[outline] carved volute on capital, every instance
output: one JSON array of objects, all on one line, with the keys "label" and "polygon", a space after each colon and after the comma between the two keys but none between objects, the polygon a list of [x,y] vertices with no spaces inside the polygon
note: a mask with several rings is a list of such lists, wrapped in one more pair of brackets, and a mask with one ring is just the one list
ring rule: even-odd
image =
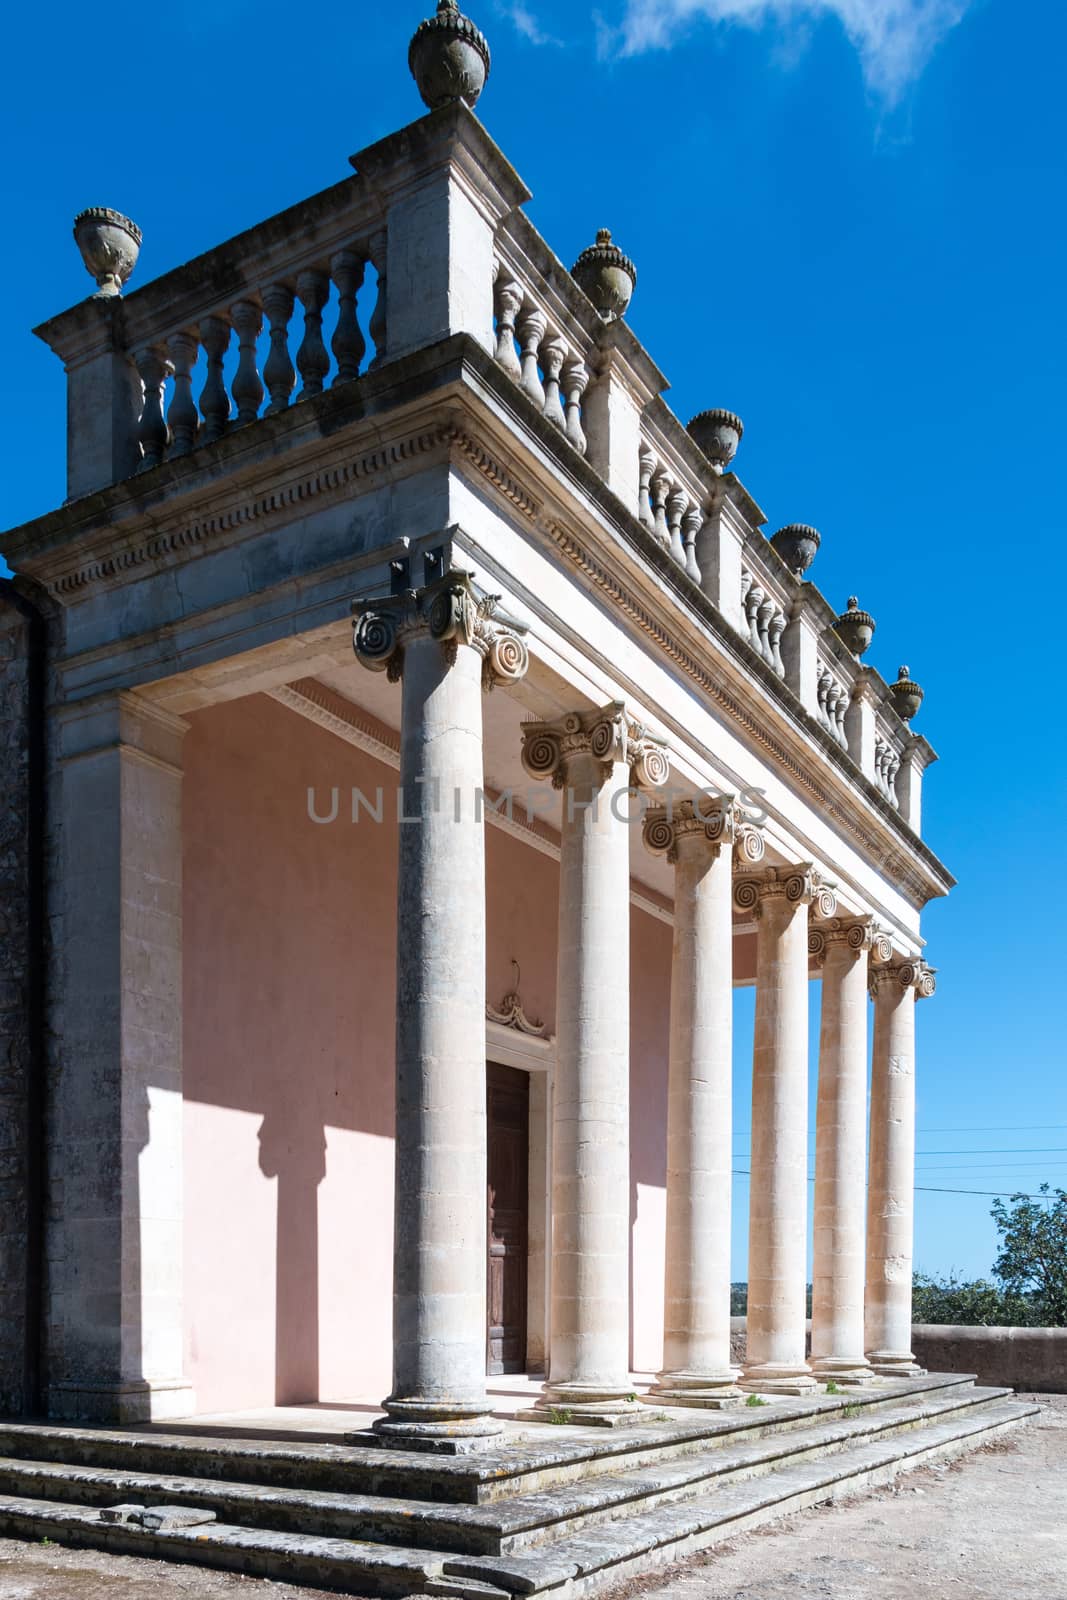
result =
[{"label": "carved volute on capital", "polygon": [[871,951],[879,935],[870,916],[866,915],[857,918],[833,917],[826,923],[809,930],[809,951],[817,965],[821,965],[831,949],[845,949],[857,959]]},{"label": "carved volute on capital", "polygon": [[837,902],[835,891],[810,864],[796,866],[772,866],[759,876],[743,877],[734,885],[734,902],[739,910],[754,913],[758,918],[767,900],[782,900],[794,906],[807,905],[811,910],[812,916],[827,919],[836,916]]},{"label": "carved volute on capital", "polygon": [[763,859],[765,844],[761,833],[747,821],[731,795],[713,799],[685,800],[648,811],[643,819],[643,836],[645,845],[652,853],[665,855],[672,864],[677,861],[679,842],[691,838],[700,840],[709,853],[716,857],[723,848],[732,849],[747,869]]},{"label": "carved volute on capital", "polygon": [[923,960],[917,958],[903,962],[873,965],[870,972],[869,991],[873,999],[883,990],[904,992],[914,990],[916,1000],[932,997],[936,991],[936,970],[928,966]]},{"label": "carved volute on capital", "polygon": [[460,644],[473,648],[481,656],[483,688],[488,691],[501,682],[515,682],[525,675],[529,661],[524,625],[498,612],[499,596],[478,595],[469,573],[454,570],[421,589],[409,589],[398,595],[353,604],[355,656],[371,671],[386,671],[391,682],[402,677],[405,647],[415,638],[430,637],[441,643],[453,661]]},{"label": "carved volute on capital", "polygon": [[523,726],[523,766],[531,776],[540,779],[550,778],[556,788],[566,785],[568,764],[578,757],[591,757],[600,764],[600,782],[608,782],[616,763],[625,763],[629,768],[630,787],[637,789],[662,788],[671,773],[665,742],[653,737],[645,726],[629,716],[622,702],[615,702],[601,709],[568,715],[550,722],[531,721]]}]

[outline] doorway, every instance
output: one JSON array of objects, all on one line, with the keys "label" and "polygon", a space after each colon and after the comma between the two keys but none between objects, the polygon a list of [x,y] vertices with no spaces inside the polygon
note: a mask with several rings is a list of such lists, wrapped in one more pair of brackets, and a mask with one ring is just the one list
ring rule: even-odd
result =
[{"label": "doorway", "polygon": [[490,1063],[487,1067],[488,1239],[487,1288],[487,1375],[525,1373],[527,1353],[527,1298],[529,1211],[528,1184],[529,1162],[529,1077],[526,1072]]}]

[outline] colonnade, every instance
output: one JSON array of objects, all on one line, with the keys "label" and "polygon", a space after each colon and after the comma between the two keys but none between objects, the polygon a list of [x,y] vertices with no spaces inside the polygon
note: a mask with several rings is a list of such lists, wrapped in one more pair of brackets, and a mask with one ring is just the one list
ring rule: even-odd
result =
[{"label": "colonnade", "polygon": [[[743,1389],[803,1395],[827,1379],[855,1384],[918,1371],[910,1350],[914,1139],[914,999],[933,992],[933,974],[920,962],[898,960],[870,917],[841,917],[833,891],[809,864],[764,866],[764,841],[731,800],[702,797],[644,810],[644,842],[675,866],[675,912],[670,1021],[664,1365],[649,1398],[658,1404],[718,1407],[741,1404]],[[355,652],[364,665],[403,679],[400,781],[406,815],[422,825],[400,828],[393,1381],[378,1435],[409,1447],[470,1450],[500,1432],[485,1395],[484,827],[473,798],[483,782],[481,691],[526,671],[523,631],[478,597],[466,575],[452,572],[424,589],[359,607]],[[563,790],[553,1135],[551,1307],[548,1378],[537,1406],[545,1417],[565,1407],[574,1422],[615,1423],[640,1409],[629,1379],[629,841],[634,794],[653,796],[670,775],[665,749],[618,704],[523,726],[523,766]],[[747,1364],[738,1374],[730,1355],[732,959],[734,905],[758,922],[753,1083]],[[811,959],[822,965],[823,993],[817,1114],[811,1358],[806,1355],[808,990]],[[868,983],[875,1009],[869,1180],[865,1182]]]}]

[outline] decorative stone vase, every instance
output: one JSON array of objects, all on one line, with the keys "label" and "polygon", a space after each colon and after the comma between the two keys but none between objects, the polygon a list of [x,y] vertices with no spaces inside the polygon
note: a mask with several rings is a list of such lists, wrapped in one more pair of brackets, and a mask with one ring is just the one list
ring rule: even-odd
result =
[{"label": "decorative stone vase", "polygon": [[599,229],[595,243],[582,252],[572,268],[572,275],[605,321],[612,321],[623,316],[629,304],[636,286],[637,274],[634,264],[612,241],[610,229]]},{"label": "decorative stone vase", "polygon": [[421,22],[410,43],[408,59],[410,69],[424,103],[432,110],[461,101],[472,107],[476,104],[490,73],[491,59],[488,43],[474,22],[460,12],[456,0],[438,0],[436,15]]},{"label": "decorative stone vase", "polygon": [[858,598],[853,596],[848,599],[848,610],[835,620],[834,629],[848,650],[857,657],[861,657],[870,646],[876,627],[873,617],[865,611],[858,609]]},{"label": "decorative stone vase", "polygon": [[800,524],[790,524],[777,531],[770,540],[771,544],[797,578],[801,578],[812,565],[821,543],[821,534],[812,526]]},{"label": "decorative stone vase", "polygon": [[97,295],[103,297],[117,297],[136,266],[142,239],[141,230],[129,218],[110,208],[94,207],[82,211],[75,217],[73,233],[87,270],[98,283]]},{"label": "decorative stone vase", "polygon": [[687,425],[687,430],[716,472],[720,474],[727,470],[735,456],[744,431],[742,420],[735,414],[725,409],[711,409],[702,412],[693,417]]},{"label": "decorative stone vase", "polygon": [[891,702],[896,713],[903,721],[908,722],[917,714],[924,698],[924,690],[910,678],[910,671],[908,665],[902,665],[898,671],[898,678],[890,687]]}]

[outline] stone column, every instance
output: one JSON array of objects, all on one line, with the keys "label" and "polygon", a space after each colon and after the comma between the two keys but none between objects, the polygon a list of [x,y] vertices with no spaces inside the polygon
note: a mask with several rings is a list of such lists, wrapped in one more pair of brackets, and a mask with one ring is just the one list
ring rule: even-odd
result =
[{"label": "stone column", "polygon": [[824,929],[812,929],[809,946],[822,969],[822,989],[816,1142],[811,1363],[816,1376],[843,1384],[870,1382],[873,1376],[864,1355],[865,1199],[865,1152],[867,1084],[867,994],[868,956],[873,936],[869,917],[855,920],[835,919]]},{"label": "stone column", "polygon": [[874,1000],[874,1037],[870,1117],[866,1299],[866,1353],[875,1373],[905,1378],[922,1372],[911,1351],[915,1093],[914,1007],[916,998],[931,996],[935,989],[934,972],[920,961],[874,967],[870,984]]},{"label": "stone column", "polygon": [[56,715],[58,856],[55,885],[53,1063],[50,1107],[47,1338],[51,1416],[123,1423],[172,1418],[195,1411],[195,1398],[183,1375],[182,1206],[182,902],[181,747],[186,724],[131,692],[71,705]]},{"label": "stone column", "polygon": [[809,867],[778,867],[758,877],[740,880],[735,892],[736,904],[758,917],[757,978],[753,1079],[747,1338],[747,1359],[741,1386],[758,1391],[803,1395],[817,1387],[806,1362],[806,1279],[808,1027],[808,908],[815,900],[823,916],[833,915],[837,902]]},{"label": "stone column", "polygon": [[485,826],[475,799],[483,784],[482,689],[499,679],[515,681],[526,671],[527,650],[519,636],[492,623],[493,602],[478,601],[467,574],[453,572],[420,590],[358,606],[354,651],[365,666],[402,678],[397,978],[393,1385],[375,1429],[383,1443],[453,1452],[479,1447],[503,1426],[490,1416],[485,1387],[486,1297]]},{"label": "stone column", "polygon": [[649,1403],[719,1408],[741,1403],[730,1356],[730,1270],[732,1162],[732,860],[734,844],[750,866],[760,861],[765,850],[761,834],[743,826],[731,798],[712,802],[687,802],[645,815],[645,845],[674,863],[675,879],[668,1094],[665,1295],[663,1369],[648,1396]]},{"label": "stone column", "polygon": [[563,792],[557,999],[557,1063],[553,1094],[552,1301],[549,1374],[537,1407],[545,1420],[553,1409],[567,1409],[573,1417],[609,1423],[639,1409],[628,1397],[630,1169],[629,1160],[629,788],[665,783],[669,766],[662,748],[616,704],[604,709],[524,726],[523,764],[534,778],[550,777]]}]

